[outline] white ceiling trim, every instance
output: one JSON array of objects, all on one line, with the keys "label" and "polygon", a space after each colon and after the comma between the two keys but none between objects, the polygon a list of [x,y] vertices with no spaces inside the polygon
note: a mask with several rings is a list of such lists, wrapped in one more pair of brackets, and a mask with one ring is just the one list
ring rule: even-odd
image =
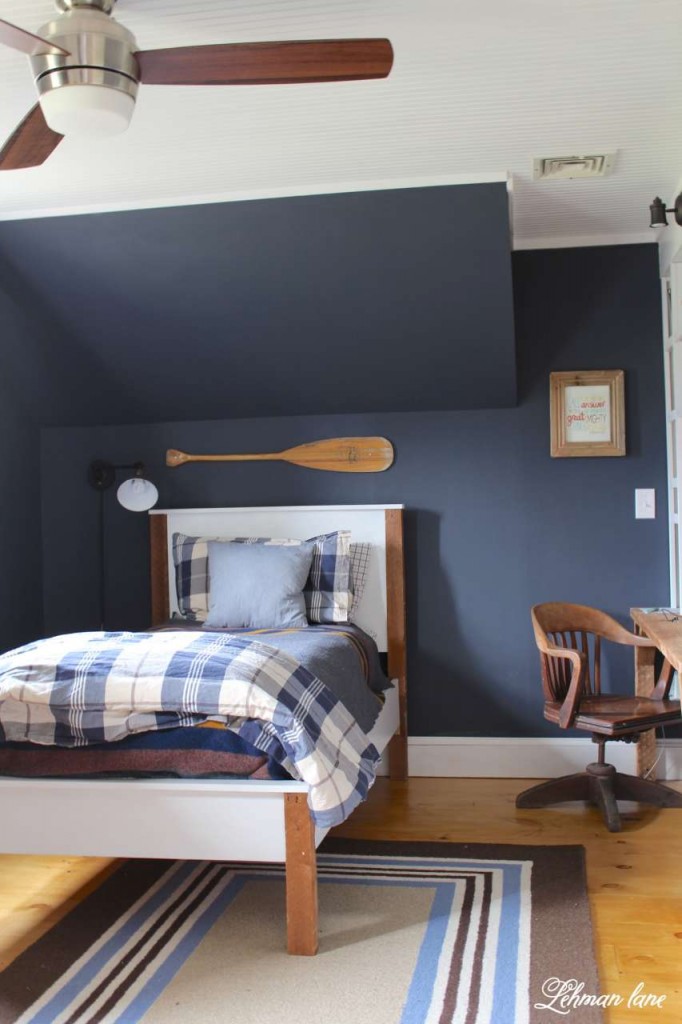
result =
[{"label": "white ceiling trim", "polygon": [[91,214],[95,213],[128,211],[132,209],[148,209],[300,196],[348,193],[352,192],[464,185],[503,182],[507,183],[511,201],[511,188],[510,179],[506,172],[492,172],[487,173],[401,178],[389,178],[373,181],[348,181],[335,184],[308,185],[274,188],[263,188],[195,196],[178,196],[140,200],[131,205],[129,201],[117,203],[93,203],[80,206],[67,206],[48,209],[41,208],[18,211],[0,211],[0,221]]},{"label": "white ceiling trim", "polygon": [[646,231],[620,234],[616,233],[607,233],[594,235],[545,237],[533,238],[515,238],[513,249],[518,250],[549,249],[558,248],[585,247],[651,243],[655,244],[658,240],[657,233],[650,229]]}]

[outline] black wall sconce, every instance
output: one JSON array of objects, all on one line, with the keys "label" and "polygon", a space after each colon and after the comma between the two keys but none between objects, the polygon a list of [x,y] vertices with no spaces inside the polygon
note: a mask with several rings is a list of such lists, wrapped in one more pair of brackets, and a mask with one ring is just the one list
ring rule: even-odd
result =
[{"label": "black wall sconce", "polygon": [[674,213],[676,223],[682,226],[682,192],[675,198],[673,207],[666,210],[665,203],[657,196],[650,205],[650,227],[654,228],[668,226],[667,213]]},{"label": "black wall sconce", "polygon": [[99,628],[105,630],[105,612],[106,590],[104,520],[104,494],[115,482],[117,470],[132,470],[134,474],[119,485],[116,498],[125,509],[135,512],[144,512],[152,508],[158,500],[158,489],[146,477],[143,463],[115,465],[105,460],[94,460],[88,468],[87,475],[88,482],[100,494],[98,524],[99,568]]}]

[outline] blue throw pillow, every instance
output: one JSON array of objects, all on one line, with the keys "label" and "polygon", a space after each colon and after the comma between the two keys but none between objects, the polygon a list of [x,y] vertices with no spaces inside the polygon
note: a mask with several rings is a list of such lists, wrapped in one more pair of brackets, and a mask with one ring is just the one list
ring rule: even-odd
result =
[{"label": "blue throw pillow", "polygon": [[216,628],[255,628],[304,627],[308,625],[303,589],[309,574],[313,553],[313,545],[309,543],[286,546],[208,541],[208,559],[211,584],[208,615],[205,626]]}]

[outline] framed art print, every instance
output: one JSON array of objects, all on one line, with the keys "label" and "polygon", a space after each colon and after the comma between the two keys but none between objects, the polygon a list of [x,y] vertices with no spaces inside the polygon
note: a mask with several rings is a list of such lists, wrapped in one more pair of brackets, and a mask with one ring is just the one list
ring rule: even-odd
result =
[{"label": "framed art print", "polygon": [[554,372],[550,374],[550,401],[551,457],[625,456],[624,374],[622,370]]}]

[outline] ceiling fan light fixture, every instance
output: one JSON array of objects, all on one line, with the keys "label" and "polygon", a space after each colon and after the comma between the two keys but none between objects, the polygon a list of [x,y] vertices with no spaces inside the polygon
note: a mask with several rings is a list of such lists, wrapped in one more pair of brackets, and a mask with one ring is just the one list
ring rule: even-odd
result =
[{"label": "ceiling fan light fixture", "polygon": [[130,94],[105,86],[85,84],[70,84],[44,93],[41,97],[41,106],[47,123],[52,130],[62,135],[89,138],[105,137],[122,133],[128,128],[134,111],[135,99]]},{"label": "ceiling fan light fixture", "polygon": [[41,37],[62,48],[66,53],[38,53],[30,58],[43,113],[49,128],[60,135],[93,138],[119,134],[127,129],[133,113],[139,78],[134,35],[109,15],[100,2],[83,4],[75,1],[59,5],[65,12],[40,28]]},{"label": "ceiling fan light fixture", "polygon": [[151,50],[139,50],[133,33],[111,16],[116,0],[54,0],[59,13],[35,34],[0,18],[0,45],[28,54],[39,99],[0,149],[0,172],[41,166],[66,136],[91,137],[114,135],[125,131],[130,122],[139,85],[212,86],[294,84],[367,80],[387,77],[393,65],[393,47],[387,38],[315,39],[177,46]]}]

